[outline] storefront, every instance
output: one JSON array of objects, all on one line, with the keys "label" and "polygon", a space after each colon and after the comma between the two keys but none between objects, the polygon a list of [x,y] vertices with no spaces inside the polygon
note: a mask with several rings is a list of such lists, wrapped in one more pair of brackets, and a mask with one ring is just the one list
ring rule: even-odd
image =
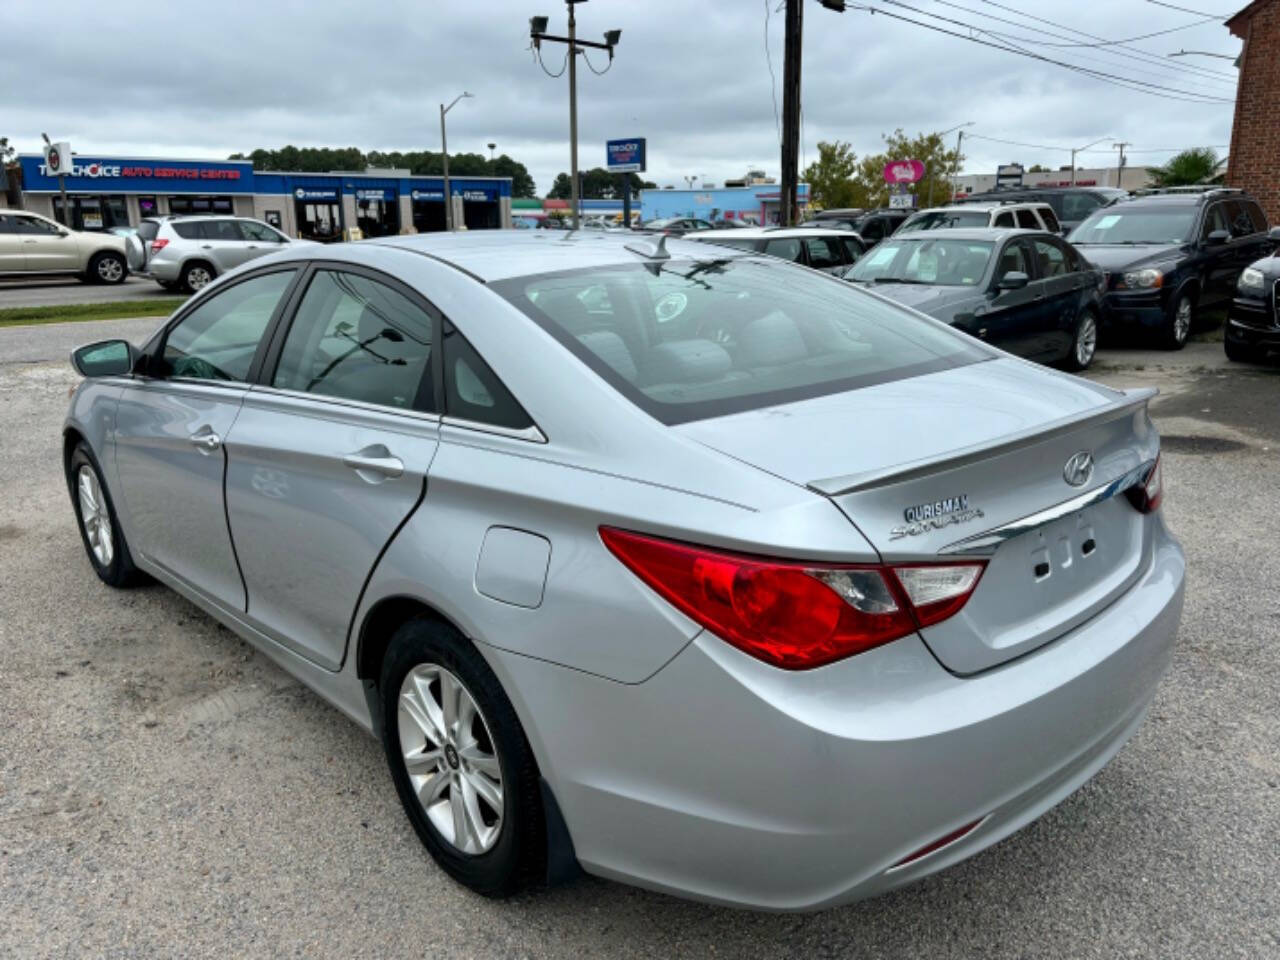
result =
[{"label": "storefront", "polygon": [[[712,221],[724,219],[764,226],[777,224],[779,220],[780,202],[780,190],[776,184],[760,184],[751,186],[714,189],[649,189],[641,191],[641,211],[644,220],[674,217],[693,217]],[[797,198],[801,218],[806,214],[808,200],[808,184],[797,184]]]},{"label": "storefront", "polygon": [[[363,173],[297,173],[255,172],[250,161],[159,160],[131,158],[77,157],[66,183],[69,216],[65,215],[57,177],[49,176],[40,155],[20,156],[23,205],[79,229],[100,230],[136,225],[142,217],[165,215],[225,214],[258,218],[292,235],[325,243],[356,235],[370,237],[445,230],[446,220],[442,177],[413,177],[408,170],[382,170]],[[466,177],[450,179],[456,222],[470,229],[511,227],[511,179]]]}]

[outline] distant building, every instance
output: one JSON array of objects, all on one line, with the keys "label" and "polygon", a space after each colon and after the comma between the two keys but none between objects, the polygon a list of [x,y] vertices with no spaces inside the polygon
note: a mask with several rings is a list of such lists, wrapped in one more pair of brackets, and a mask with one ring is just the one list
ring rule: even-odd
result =
[{"label": "distant building", "polygon": [[[644,220],[673,217],[694,217],[712,221],[721,219],[734,220],[760,225],[776,224],[779,220],[780,189],[776,184],[761,183],[751,186],[739,187],[645,190],[641,191],[641,215]],[[800,216],[805,216],[808,203],[808,185],[803,183],[796,186]]]},{"label": "distant building", "polygon": [[[1075,186],[1094,186],[1119,187],[1132,191],[1151,186],[1154,180],[1146,166],[1127,166],[1117,184],[1117,168],[1113,166],[1104,168],[1076,168]],[[1070,167],[1064,170],[1033,172],[1026,172],[1023,177],[1023,186],[1072,186]],[[988,174],[963,174],[955,179],[958,193],[967,194],[982,192],[994,189],[996,182],[996,172]]]},{"label": "distant building", "polygon": [[1227,186],[1245,188],[1258,199],[1271,223],[1280,223],[1280,3],[1275,0],[1254,0],[1225,23],[1230,32],[1245,42],[1239,60],[1240,70],[1226,178]]}]

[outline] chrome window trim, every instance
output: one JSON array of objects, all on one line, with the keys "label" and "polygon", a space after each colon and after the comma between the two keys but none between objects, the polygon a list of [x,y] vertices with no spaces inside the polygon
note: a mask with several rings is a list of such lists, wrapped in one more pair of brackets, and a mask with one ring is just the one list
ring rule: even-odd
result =
[{"label": "chrome window trim", "polygon": [[1155,464],[1155,460],[1150,460],[1103,485],[1058,504],[948,545],[938,551],[938,555],[967,554],[991,554],[1004,542],[1107,500],[1145,482]]},{"label": "chrome window trim", "polygon": [[444,415],[441,419],[442,426],[450,426],[473,431],[487,433],[536,443],[545,444],[549,442],[547,437],[536,424],[529,427],[517,429],[452,416]]},{"label": "chrome window trim", "polygon": [[262,384],[252,384],[249,390],[250,394],[287,397],[308,401],[314,404],[338,406],[382,414],[389,414],[437,424],[441,422],[439,413],[396,407],[322,394],[269,386]]}]

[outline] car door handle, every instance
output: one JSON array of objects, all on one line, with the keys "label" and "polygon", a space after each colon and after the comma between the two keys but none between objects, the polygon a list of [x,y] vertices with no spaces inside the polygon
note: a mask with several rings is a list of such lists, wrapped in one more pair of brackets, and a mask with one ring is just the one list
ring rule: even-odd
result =
[{"label": "car door handle", "polygon": [[221,437],[209,427],[205,426],[189,437],[189,441],[203,453],[212,453],[220,449],[222,442]]},{"label": "car door handle", "polygon": [[381,445],[375,445],[344,456],[343,461],[344,465],[356,471],[363,479],[380,482],[364,474],[372,474],[387,478],[398,478],[404,473],[404,464],[400,459],[390,454],[386,447]]},{"label": "car door handle", "polygon": [[213,249],[211,244],[203,244],[201,249],[209,250]]}]

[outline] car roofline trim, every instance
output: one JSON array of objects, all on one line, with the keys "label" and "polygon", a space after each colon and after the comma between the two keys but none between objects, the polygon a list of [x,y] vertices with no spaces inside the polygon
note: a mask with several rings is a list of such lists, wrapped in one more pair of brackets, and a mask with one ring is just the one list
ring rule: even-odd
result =
[{"label": "car roofline trim", "polygon": [[381,248],[402,251],[422,256],[458,271],[478,283],[485,284],[486,280],[480,276],[452,261],[434,254],[408,246],[398,244],[372,241],[368,241],[368,246],[376,246]]}]

